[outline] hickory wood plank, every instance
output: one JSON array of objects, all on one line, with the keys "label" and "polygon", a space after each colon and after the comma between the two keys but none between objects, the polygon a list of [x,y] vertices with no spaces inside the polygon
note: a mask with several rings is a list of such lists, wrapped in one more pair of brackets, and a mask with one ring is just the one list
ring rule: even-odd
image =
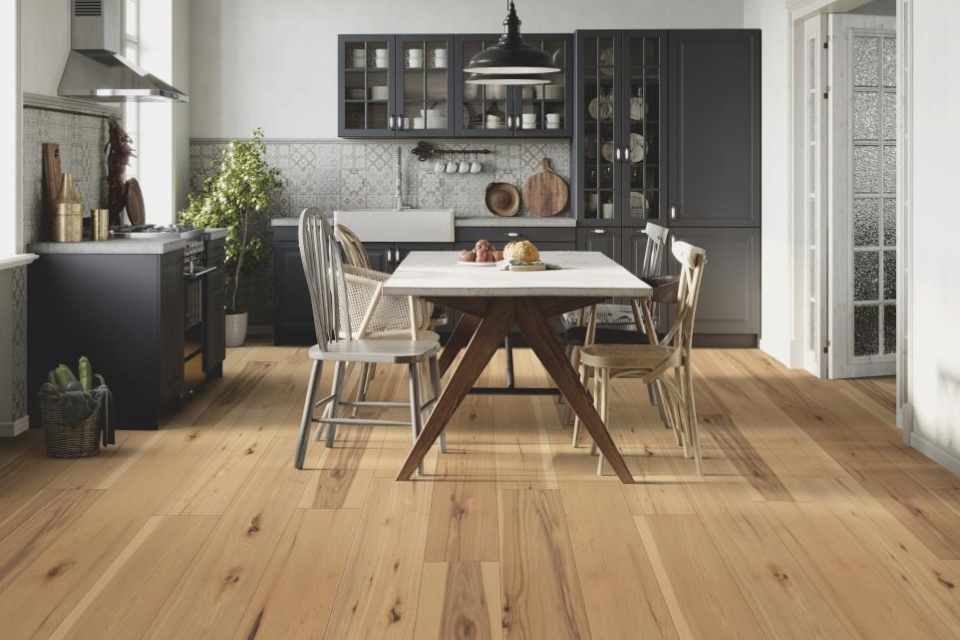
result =
[{"label": "hickory wood plank", "polygon": [[502,625],[504,638],[590,638],[590,628],[580,580],[577,573],[577,559],[572,545],[561,498],[558,490],[520,489],[501,489],[500,496],[502,599]]},{"label": "hickory wood plank", "polygon": [[852,534],[836,516],[823,506],[807,503],[769,502],[764,509],[779,538],[791,552],[823,595],[830,599],[862,637],[869,638],[935,638],[935,628],[903,593],[899,584],[877,560],[873,552]]},{"label": "hickory wood plank", "polygon": [[497,486],[492,482],[437,482],[433,488],[424,557],[426,562],[493,562],[499,560],[498,537],[499,528]]},{"label": "hickory wood plank", "polygon": [[432,487],[427,482],[397,482],[391,479],[375,479],[363,511],[363,518],[348,559],[348,563],[334,602],[331,617],[324,637],[330,639],[375,638],[405,638],[410,636],[414,629]]},{"label": "hickory wood plank", "polygon": [[831,599],[822,593],[787,547],[780,541],[764,513],[765,505],[754,499],[754,493],[743,483],[733,483],[726,485],[704,484],[687,489],[705,527],[754,612],[761,616],[774,637],[802,640],[817,638],[828,640],[860,637],[854,627],[833,604]]},{"label": "hickory wood plank", "polygon": [[328,623],[334,599],[346,565],[349,550],[353,545],[360,522],[360,513],[356,510],[298,510],[290,520],[270,559],[269,564],[245,613],[237,633],[238,637],[263,639],[321,638]]},{"label": "hickory wood plank", "polygon": [[210,534],[217,520],[215,516],[153,516],[144,526],[55,631],[50,640],[65,638],[109,638],[116,640],[141,638],[168,597],[177,589],[181,578]]},{"label": "hickory wood plank", "polygon": [[[197,555],[174,596],[166,602],[145,637],[152,638],[192,637],[203,638],[233,637],[243,614],[294,510],[301,501],[310,474],[297,471],[289,461],[296,442],[291,431],[273,442],[262,463],[254,472],[220,520],[203,548]],[[290,419],[294,419],[295,411],[287,412]]]},{"label": "hickory wood plank", "polygon": [[499,564],[494,562],[425,562],[423,570],[414,639],[466,639],[489,640],[501,638]]},{"label": "hickory wood plank", "polygon": [[567,522],[578,575],[592,635],[596,638],[676,638],[677,631],[641,538],[618,485],[609,482],[599,483],[566,482],[561,485],[563,507]]}]

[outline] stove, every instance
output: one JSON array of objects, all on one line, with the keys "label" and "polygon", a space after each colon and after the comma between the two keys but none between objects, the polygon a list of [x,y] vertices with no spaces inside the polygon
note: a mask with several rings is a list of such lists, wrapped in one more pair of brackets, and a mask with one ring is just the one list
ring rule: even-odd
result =
[{"label": "stove", "polygon": [[171,225],[167,226],[146,224],[144,225],[134,225],[118,226],[111,228],[110,233],[111,237],[115,238],[138,239],[147,239],[170,238],[175,237],[187,240],[199,240],[202,244],[202,230],[182,225]]}]

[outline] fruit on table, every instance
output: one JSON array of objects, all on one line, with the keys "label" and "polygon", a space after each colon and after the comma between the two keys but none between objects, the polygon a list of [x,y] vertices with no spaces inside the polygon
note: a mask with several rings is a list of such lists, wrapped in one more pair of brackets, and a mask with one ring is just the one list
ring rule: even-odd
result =
[{"label": "fruit on table", "polygon": [[477,256],[475,251],[471,250],[462,250],[459,255],[459,260],[462,262],[472,262],[476,261]]},{"label": "fruit on table", "polygon": [[481,249],[476,252],[476,262],[496,262],[495,252],[491,249]]},{"label": "fruit on table", "polygon": [[480,239],[475,243],[474,250],[478,252],[482,250],[492,250],[492,247],[489,241],[485,239]]}]

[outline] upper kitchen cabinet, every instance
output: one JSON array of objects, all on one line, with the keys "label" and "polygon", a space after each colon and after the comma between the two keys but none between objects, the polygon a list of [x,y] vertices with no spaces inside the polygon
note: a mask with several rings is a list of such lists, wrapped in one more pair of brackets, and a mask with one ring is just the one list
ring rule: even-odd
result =
[{"label": "upper kitchen cabinet", "polygon": [[339,87],[339,136],[345,137],[413,137],[452,136],[454,127],[451,116],[453,89],[453,75],[451,68],[453,37],[445,35],[341,35],[339,39],[340,82]]},{"label": "upper kitchen cabinet", "polygon": [[665,93],[661,84],[666,70],[665,37],[661,31],[578,31],[576,38],[576,75],[575,142],[577,162],[575,177],[579,197],[576,207],[579,220],[587,226],[643,226],[649,221],[660,221],[665,200],[662,170]]},{"label": "upper kitchen cabinet", "polygon": [[572,36],[565,34],[524,34],[525,42],[547,52],[562,71],[553,75],[550,84],[522,87],[468,84],[463,68],[475,54],[497,42],[500,34],[455,35],[455,89],[456,101],[463,113],[456,117],[455,134],[464,137],[542,137],[569,138],[572,130]]},{"label": "upper kitchen cabinet", "polygon": [[671,226],[713,227],[755,227],[761,224],[760,183],[761,158],[760,117],[760,32],[755,30],[669,31],[669,213]]}]

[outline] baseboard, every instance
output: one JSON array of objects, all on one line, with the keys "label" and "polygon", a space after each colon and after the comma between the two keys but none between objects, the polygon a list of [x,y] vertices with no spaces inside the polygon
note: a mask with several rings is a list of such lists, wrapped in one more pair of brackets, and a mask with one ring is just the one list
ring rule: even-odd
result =
[{"label": "baseboard", "polygon": [[12,422],[0,422],[0,438],[13,438],[28,430],[30,421],[29,415],[25,415]]},{"label": "baseboard", "polygon": [[934,461],[943,466],[955,474],[960,475],[960,457],[948,451],[941,446],[937,444],[914,431],[910,436],[910,445],[915,449]]}]

